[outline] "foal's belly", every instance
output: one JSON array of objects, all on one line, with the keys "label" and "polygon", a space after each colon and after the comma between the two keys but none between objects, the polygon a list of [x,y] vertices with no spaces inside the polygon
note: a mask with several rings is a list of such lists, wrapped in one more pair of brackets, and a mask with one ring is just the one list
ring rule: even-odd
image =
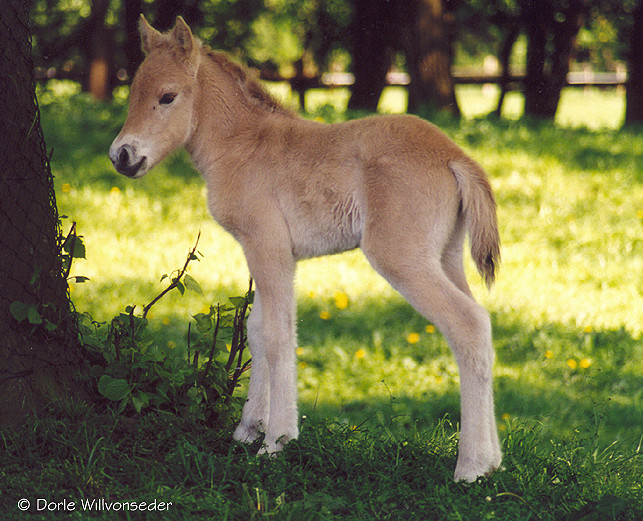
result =
[{"label": "foal's belly", "polygon": [[329,204],[319,205],[309,201],[301,201],[286,215],[292,243],[292,251],[295,258],[300,259],[321,256],[340,252],[356,248],[360,245],[362,234],[362,209],[359,201],[350,194],[346,194]]}]

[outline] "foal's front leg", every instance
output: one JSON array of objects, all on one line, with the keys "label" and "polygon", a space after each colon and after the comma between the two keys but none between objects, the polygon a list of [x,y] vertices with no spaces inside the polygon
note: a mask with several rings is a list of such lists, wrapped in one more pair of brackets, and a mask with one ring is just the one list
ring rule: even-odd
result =
[{"label": "foal's front leg", "polygon": [[[271,237],[274,243],[258,247],[244,246],[249,268],[256,285],[255,305],[249,321],[249,338],[253,360],[248,400],[244,409],[241,422],[234,437],[241,440],[255,438],[261,427],[265,428],[264,448],[260,452],[272,453],[280,450],[290,440],[298,437],[295,359],[295,313],[293,283],[295,263],[289,248],[280,248],[275,231],[271,234],[259,235]],[[256,366],[255,356],[260,357]]]},{"label": "foal's front leg", "polygon": [[269,419],[269,405],[270,389],[269,372],[262,339],[262,323],[261,300],[259,292],[255,289],[255,295],[251,313],[247,321],[248,341],[252,359],[251,373],[247,399],[243,409],[241,420],[233,435],[234,439],[241,442],[250,443],[259,437],[261,432],[264,432],[267,427]]},{"label": "foal's front leg", "polygon": [[298,425],[295,352],[296,344],[294,318],[293,286],[292,275],[287,279],[281,281],[283,285],[262,292],[262,336],[270,382],[270,416],[265,434],[264,447],[260,452],[274,453],[282,449],[287,442],[298,437]]}]

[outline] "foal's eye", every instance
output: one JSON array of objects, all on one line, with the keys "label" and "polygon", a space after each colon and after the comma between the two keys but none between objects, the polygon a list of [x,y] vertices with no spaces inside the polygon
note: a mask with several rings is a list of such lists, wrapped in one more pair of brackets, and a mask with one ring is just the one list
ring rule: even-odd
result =
[{"label": "foal's eye", "polygon": [[163,95],[162,95],[159,101],[160,104],[167,105],[171,104],[175,99],[176,98],[176,94],[171,93],[167,93]]}]

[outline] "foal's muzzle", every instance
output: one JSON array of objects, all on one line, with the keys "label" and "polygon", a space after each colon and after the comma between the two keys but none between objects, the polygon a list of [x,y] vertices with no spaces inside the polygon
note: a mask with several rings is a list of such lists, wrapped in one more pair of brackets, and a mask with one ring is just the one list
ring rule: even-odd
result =
[{"label": "foal's muzzle", "polygon": [[128,177],[132,178],[136,177],[139,172],[144,169],[147,158],[145,156],[139,157],[134,146],[126,144],[116,149],[110,151],[109,156],[114,166],[118,172]]}]

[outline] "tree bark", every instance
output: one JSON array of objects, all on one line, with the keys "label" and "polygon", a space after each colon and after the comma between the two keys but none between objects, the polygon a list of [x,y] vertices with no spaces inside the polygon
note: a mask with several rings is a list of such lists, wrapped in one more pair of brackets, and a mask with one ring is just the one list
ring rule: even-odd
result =
[{"label": "tree bark", "polygon": [[400,6],[404,18],[403,43],[407,60],[407,65],[410,76],[408,112],[446,112],[458,117],[460,113],[455,94],[454,81],[451,74],[452,52],[452,21],[441,0],[413,0],[409,6]]},{"label": "tree bark", "polygon": [[348,108],[376,111],[379,99],[386,84],[386,75],[391,63],[392,51],[403,50],[405,55],[410,79],[408,112],[426,112],[445,111],[455,115],[461,114],[455,97],[454,82],[451,74],[452,50],[452,21],[441,0],[354,0],[355,13],[351,28],[353,67],[355,79]]},{"label": "tree bark", "polygon": [[114,47],[112,34],[105,21],[110,0],[93,0],[89,25],[89,46],[87,51],[88,63],[88,70],[86,80],[84,84],[85,90],[91,93],[96,99],[105,100],[111,98]]},{"label": "tree bark", "polygon": [[[0,267],[0,402],[0,426],[20,422],[29,412],[38,410],[51,401],[68,395],[73,387],[72,376],[81,364],[77,331],[70,310],[67,288],[60,255],[59,228],[52,178],[43,138],[35,94],[35,85],[28,24],[29,11],[23,0],[9,0],[0,11],[0,26],[6,29],[0,54],[0,131],[4,141],[0,150]],[[21,314],[29,314],[20,324],[15,316]]]},{"label": "tree bark", "polygon": [[390,66],[390,53],[389,48],[396,39],[397,29],[393,21],[393,10],[390,3],[377,0],[354,0],[355,13],[350,29],[353,64],[353,71],[355,79],[351,92],[348,108],[352,110],[364,110],[372,112],[376,111],[381,94],[386,84],[386,75]]},{"label": "tree bark", "polygon": [[633,23],[630,35],[628,61],[628,72],[629,76],[627,84],[626,97],[626,108],[625,125],[643,124],[643,13],[643,0],[639,0],[633,14]]},{"label": "tree bark", "polygon": [[124,11],[126,38],[124,48],[125,55],[127,64],[126,67],[130,82],[143,59],[138,27],[139,16],[142,12],[142,0],[127,0],[124,4]]},{"label": "tree bark", "polygon": [[525,26],[528,43],[525,85],[524,91],[525,101],[525,115],[539,118],[554,119],[557,110],[562,89],[566,84],[566,79],[578,32],[583,24],[588,9],[586,0],[571,0],[558,10],[549,2],[538,3],[527,0],[523,0],[522,16]]}]

